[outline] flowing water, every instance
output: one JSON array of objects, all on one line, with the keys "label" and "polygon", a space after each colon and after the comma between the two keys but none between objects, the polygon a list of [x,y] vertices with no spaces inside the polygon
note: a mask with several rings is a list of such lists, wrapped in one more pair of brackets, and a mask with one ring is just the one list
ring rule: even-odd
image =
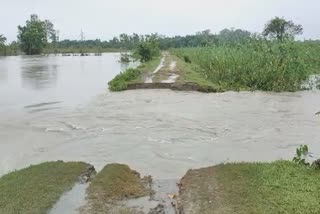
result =
[{"label": "flowing water", "polygon": [[157,180],[179,179],[188,169],[208,166],[224,162],[243,161],[270,161],[280,159],[291,159],[297,146],[301,144],[308,144],[313,152],[320,151],[320,118],[314,115],[320,110],[320,93],[316,91],[308,91],[293,93],[231,92],[216,94],[206,94],[195,92],[179,92],[167,90],[140,90],[111,93],[106,90],[108,81],[121,70],[121,66],[117,61],[119,55],[107,54],[100,57],[10,57],[0,59],[0,175],[29,165],[46,161],[62,160],[69,161],[84,161],[92,164],[99,170],[106,164],[115,162],[128,164],[134,169],[145,175],[151,174]]}]

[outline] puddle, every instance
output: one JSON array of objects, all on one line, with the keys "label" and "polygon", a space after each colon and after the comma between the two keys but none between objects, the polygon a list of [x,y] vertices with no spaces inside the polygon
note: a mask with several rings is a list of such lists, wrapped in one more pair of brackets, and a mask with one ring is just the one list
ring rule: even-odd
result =
[{"label": "puddle", "polygon": [[86,199],[86,190],[89,185],[89,183],[83,184],[77,183],[72,189],[72,190],[64,194],[54,206],[50,212],[48,213],[51,214],[78,214],[80,210],[78,210],[81,206],[85,205]]},{"label": "puddle", "polygon": [[158,66],[153,72],[153,74],[157,74],[155,73],[159,72],[160,69],[163,68],[165,61],[165,56],[163,57],[162,58],[159,65]]},{"label": "puddle", "polygon": [[169,69],[170,67],[170,71],[174,71],[176,67],[176,63],[178,63],[176,61],[172,61],[170,64]]},{"label": "puddle", "polygon": [[172,76],[168,76],[170,77],[166,80],[160,81],[163,83],[175,83],[177,79],[179,76],[180,75],[174,74],[170,75]]},{"label": "puddle", "polygon": [[151,74],[146,77],[144,83],[153,83],[153,79],[154,75],[155,74],[161,70],[164,66],[165,60],[165,56],[163,56],[161,60],[159,65],[158,66]]},{"label": "puddle", "polygon": [[172,179],[168,180],[157,180],[153,181],[152,185],[152,189],[155,193],[154,195],[140,198],[136,199],[131,199],[123,202],[123,205],[130,208],[133,208],[142,212],[146,214],[149,213],[153,213],[149,211],[158,207],[159,207],[167,214],[175,214],[176,212],[175,206],[172,205],[176,203],[175,202],[174,196],[178,193],[179,190],[177,184],[178,180]]}]

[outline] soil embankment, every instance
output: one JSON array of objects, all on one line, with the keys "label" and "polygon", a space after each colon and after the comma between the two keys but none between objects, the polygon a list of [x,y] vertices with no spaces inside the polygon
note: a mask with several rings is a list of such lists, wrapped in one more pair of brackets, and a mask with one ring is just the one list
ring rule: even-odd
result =
[{"label": "soil embankment", "polygon": [[[164,52],[161,59],[159,64],[154,71],[147,71],[144,75],[144,81],[141,82],[137,81],[133,83],[129,83],[127,87],[128,90],[145,89],[168,89],[180,91],[196,91],[209,93],[210,92],[216,93],[221,91],[214,87],[206,85],[201,85],[195,82],[190,82],[184,81],[179,77],[183,76],[183,72],[181,70],[177,65],[177,59],[168,52]],[[180,60],[179,63],[183,63]]]}]

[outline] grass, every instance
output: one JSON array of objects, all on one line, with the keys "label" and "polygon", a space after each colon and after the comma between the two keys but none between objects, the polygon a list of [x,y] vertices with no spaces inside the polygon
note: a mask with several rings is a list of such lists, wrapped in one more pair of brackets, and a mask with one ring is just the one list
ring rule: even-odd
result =
[{"label": "grass", "polygon": [[194,70],[200,79],[204,79],[225,90],[245,90],[282,91],[295,91],[301,89],[301,85],[319,65],[319,61],[310,58],[311,54],[316,59],[315,53],[320,53],[320,50],[310,45],[308,47],[295,42],[286,42],[282,43],[263,41],[253,41],[246,44],[240,44],[237,46],[227,46],[227,45],[197,48],[174,49],[174,53],[182,59],[186,59],[190,60]]},{"label": "grass", "polygon": [[152,60],[148,62],[140,64],[137,68],[131,68],[119,74],[112,80],[108,83],[109,89],[111,91],[122,91],[127,89],[128,85],[128,84],[133,83],[140,82],[144,82],[144,75],[148,72],[153,71],[158,65],[160,61],[160,57],[157,57]]},{"label": "grass", "polygon": [[149,194],[149,191],[146,187],[146,185],[138,173],[130,169],[127,165],[117,164],[110,164],[106,166],[101,172],[97,174],[95,178],[90,185],[87,190],[88,196],[88,204],[82,209],[82,213],[125,213],[129,212],[128,209],[116,203],[119,201],[126,199],[143,197]]},{"label": "grass", "polygon": [[320,172],[291,162],[283,161],[279,161],[269,164],[262,163],[252,164],[230,164],[218,167],[218,181],[222,184],[225,194],[227,205],[239,213],[310,213],[320,213]]},{"label": "grass", "polygon": [[[195,194],[191,200],[196,201],[200,199],[201,203],[200,209],[205,213],[212,213],[263,214],[283,213],[298,214],[315,214],[320,213],[320,171],[286,161],[278,161],[273,163],[246,163],[221,165],[205,169],[198,170],[197,175],[200,179],[196,180],[198,183],[193,180],[193,185],[201,188],[202,192],[192,192]],[[216,188],[209,187],[208,183],[212,184],[216,182]],[[211,200],[213,203],[206,203]],[[195,179],[196,176],[190,176]]]},{"label": "grass", "polygon": [[7,214],[17,214],[21,213],[26,214],[42,214],[47,213],[58,200],[63,193],[71,189],[81,174],[86,171],[87,164],[80,162],[73,162],[65,163],[61,161],[56,162],[50,162],[32,166],[21,170],[10,173],[0,178],[0,213]]},{"label": "grass", "polygon": [[197,65],[185,62],[185,61],[180,58],[176,56],[173,56],[173,57],[177,63],[176,66],[180,76],[177,81],[177,82],[184,83],[195,83],[200,86],[203,90],[203,91],[222,92],[224,91],[219,85],[212,82],[211,82],[203,77],[200,73],[195,71],[200,68]]}]

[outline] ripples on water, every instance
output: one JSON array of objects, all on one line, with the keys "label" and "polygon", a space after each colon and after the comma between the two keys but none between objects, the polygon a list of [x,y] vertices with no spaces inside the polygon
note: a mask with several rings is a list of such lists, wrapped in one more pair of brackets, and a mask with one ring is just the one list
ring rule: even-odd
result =
[{"label": "ripples on water", "polygon": [[291,159],[297,146],[301,144],[309,144],[311,151],[319,151],[320,127],[320,118],[314,115],[320,108],[320,93],[311,91],[292,93],[271,94],[258,92],[243,92],[239,93],[231,92],[219,94],[205,94],[194,92],[176,92],[168,90],[138,90],[115,93],[107,93],[96,96],[88,105],[82,107],[70,109],[59,109],[29,113],[28,108],[17,114],[1,114],[0,129],[0,162],[1,166],[0,174],[16,168],[20,168],[30,164],[48,160],[85,161],[95,165],[99,171],[107,163],[117,162],[129,164],[133,168],[145,174],[152,174],[157,179],[176,179],[182,176],[187,169],[207,166],[232,161],[269,161],[279,159]]},{"label": "ripples on water", "polygon": [[205,94],[194,92],[176,92],[168,90],[143,90],[109,93],[106,89],[108,81],[125,68],[118,62],[119,54],[105,54],[100,57],[29,57],[25,56],[0,58],[0,175],[13,170],[44,161],[58,160],[73,161],[83,161],[92,163],[99,171],[105,164],[114,162],[125,163],[146,175],[151,174],[157,179],[178,179],[190,168],[195,168],[233,161],[269,161],[283,158],[291,159],[296,147],[301,144],[308,144],[311,151],[319,151],[320,127],[320,118],[314,115],[320,108],[320,93],[316,91],[308,91],[296,93],[281,93],[277,94],[257,92],[231,92],[219,94]]}]

